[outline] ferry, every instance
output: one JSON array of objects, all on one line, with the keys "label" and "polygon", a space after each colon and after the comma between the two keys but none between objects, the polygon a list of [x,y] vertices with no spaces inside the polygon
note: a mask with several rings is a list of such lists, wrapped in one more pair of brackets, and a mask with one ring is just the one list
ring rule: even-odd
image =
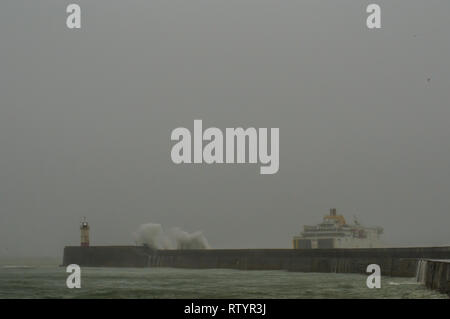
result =
[{"label": "ferry", "polygon": [[324,216],[323,221],[317,225],[311,226],[304,226],[303,232],[298,236],[294,236],[293,241],[293,249],[322,249],[345,248],[380,248],[385,247],[380,238],[383,231],[383,227],[364,227],[355,219],[354,224],[347,224],[343,215],[337,215],[337,210],[333,207],[328,215]]}]

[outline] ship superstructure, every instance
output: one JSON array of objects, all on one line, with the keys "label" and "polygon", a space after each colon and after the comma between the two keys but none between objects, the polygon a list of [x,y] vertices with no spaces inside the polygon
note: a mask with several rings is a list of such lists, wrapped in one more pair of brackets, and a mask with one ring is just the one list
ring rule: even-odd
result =
[{"label": "ship superstructure", "polygon": [[384,247],[379,237],[383,232],[383,228],[379,227],[363,227],[356,219],[354,224],[347,224],[343,215],[337,215],[336,209],[332,208],[329,215],[324,216],[322,223],[314,226],[304,226],[304,230],[300,235],[293,238],[293,245],[294,249],[306,249],[329,248],[377,248]]}]

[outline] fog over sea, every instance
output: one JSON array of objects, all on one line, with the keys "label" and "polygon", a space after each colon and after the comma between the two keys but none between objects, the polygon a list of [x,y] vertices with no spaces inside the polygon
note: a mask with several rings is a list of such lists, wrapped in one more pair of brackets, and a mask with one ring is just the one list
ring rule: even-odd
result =
[{"label": "fog over sea", "polygon": [[357,274],[304,273],[281,271],[249,271],[222,269],[208,269],[204,270],[163,268],[82,268],[80,289],[66,289],[67,274],[64,267],[58,267],[58,260],[50,259],[10,259],[0,261],[0,298],[162,298],[354,298],[449,298],[444,294],[429,290],[416,282],[414,278],[382,277],[382,288],[369,290],[366,286],[366,276]]}]

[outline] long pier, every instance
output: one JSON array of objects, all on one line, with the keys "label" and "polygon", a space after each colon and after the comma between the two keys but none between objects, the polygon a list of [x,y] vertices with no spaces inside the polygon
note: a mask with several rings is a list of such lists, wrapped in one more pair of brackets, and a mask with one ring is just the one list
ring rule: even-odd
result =
[{"label": "long pier", "polygon": [[154,250],[141,246],[93,246],[89,247],[69,246],[64,249],[63,265],[75,264],[91,267],[164,267],[187,268],[225,268],[247,270],[280,270],[306,272],[348,273],[366,273],[366,269],[369,264],[378,264],[383,275],[402,277],[416,277],[419,260],[428,259],[450,259],[450,247],[381,248],[359,249],[217,249],[195,250]]}]

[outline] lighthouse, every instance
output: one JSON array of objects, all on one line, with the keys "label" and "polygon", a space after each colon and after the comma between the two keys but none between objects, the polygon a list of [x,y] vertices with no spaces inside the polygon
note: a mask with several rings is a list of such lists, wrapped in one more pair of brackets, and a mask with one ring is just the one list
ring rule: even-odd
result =
[{"label": "lighthouse", "polygon": [[89,225],[86,220],[86,218],[84,218],[80,225],[81,241],[81,246],[84,247],[89,247]]}]

